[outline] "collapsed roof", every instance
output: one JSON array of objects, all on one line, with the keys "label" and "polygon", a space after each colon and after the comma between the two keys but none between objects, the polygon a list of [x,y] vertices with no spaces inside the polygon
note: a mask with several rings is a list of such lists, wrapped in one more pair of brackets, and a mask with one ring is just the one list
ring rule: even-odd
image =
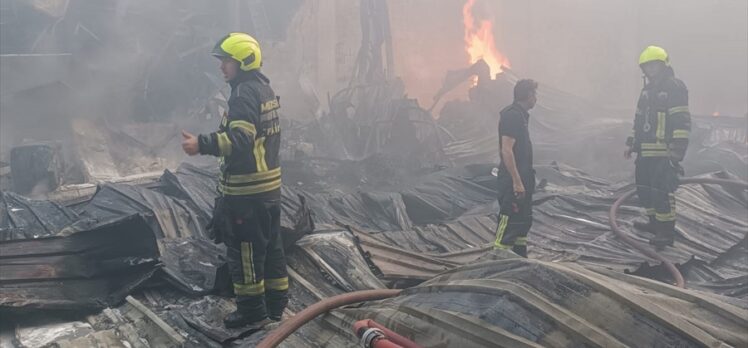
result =
[{"label": "collapsed roof", "polygon": [[[283,186],[283,232],[288,245],[292,288],[289,314],[297,312],[320,299],[348,291],[418,285],[395,298],[333,312],[304,327],[285,342],[286,346],[356,345],[349,328],[354,319],[371,318],[425,345],[490,345],[498,341],[513,345],[573,346],[646,345],[655,342],[694,344],[721,342],[738,346],[748,341],[738,328],[745,326],[748,290],[744,262],[748,225],[744,218],[746,196],[720,187],[686,186],[679,191],[680,220],[677,244],[665,256],[680,264],[689,286],[702,291],[684,290],[624,273],[670,281],[657,263],[616,239],[606,224],[609,205],[628,186],[608,182],[559,163],[539,167],[538,176],[543,182],[535,201],[535,225],[529,239],[531,261],[490,252],[496,222],[495,183],[489,163],[434,171],[394,190],[355,189],[325,181],[306,190],[303,181]],[[185,162],[176,172],[166,171],[157,182],[143,186],[104,183],[90,200],[69,207],[48,201],[32,201],[4,191],[0,269],[0,287],[3,311],[17,315],[31,310],[115,310],[130,292],[169,326],[181,328],[185,341],[195,346],[256,343],[266,332],[225,331],[220,324],[222,313],[233,308],[229,299],[208,295],[225,286],[223,249],[211,242],[204,228],[215,197],[215,167],[202,168]],[[289,176],[304,177],[305,166],[313,163],[322,173],[346,167],[371,167],[367,161],[348,162],[327,161],[326,166],[312,161],[288,165]],[[133,320],[104,324],[91,318],[80,337],[64,338],[81,344],[103,330],[124,330]],[[639,240],[647,236],[629,227],[642,213],[631,201],[621,210],[620,223]],[[625,334],[627,325],[633,330],[646,323],[653,331],[636,335]],[[30,332],[19,329],[16,335],[28,341]],[[615,317],[599,321],[601,311]],[[386,161],[386,156],[368,161]]]},{"label": "collapsed roof", "polygon": [[[630,164],[620,161],[618,147],[631,126],[609,110],[543,85],[530,124],[536,148],[539,187],[534,203],[534,226],[529,238],[530,260],[520,259],[510,253],[492,251],[497,212],[495,178],[491,174],[497,156],[496,115],[485,103],[504,99],[515,77],[509,69],[496,80],[479,82],[468,101],[449,102],[436,122],[431,114],[405,95],[400,84],[375,71],[385,62],[373,61],[371,46],[382,45],[384,32],[372,21],[372,36],[357,64],[357,83],[331,98],[330,112],[308,124],[292,123],[285,127],[282,230],[288,253],[291,300],[286,314],[291,316],[323,298],[362,289],[407,288],[397,297],[334,310],[305,325],[283,343],[287,346],[358,346],[350,327],[355,320],[369,317],[425,346],[691,346],[748,345],[748,293],[746,193],[719,186],[688,185],[678,191],[679,225],[675,245],[663,254],[678,265],[690,289],[676,289],[661,264],[617,239],[607,225],[609,206],[629,188]],[[206,228],[216,194],[216,167],[184,163],[175,171],[166,170],[157,180],[137,184],[107,182],[75,197],[51,194],[62,202],[31,200],[10,192],[0,193],[0,313],[13,327],[0,331],[0,342],[30,346],[187,346],[196,347],[253,346],[266,336],[267,331],[245,328],[226,330],[220,319],[235,307],[229,296],[223,246],[214,244]],[[692,144],[685,166],[691,175],[748,179],[744,119],[695,117]],[[94,132],[78,131],[106,150],[79,149],[91,177],[108,181],[133,169],[116,158],[132,158],[115,143],[107,144]],[[631,226],[644,212],[631,200],[620,209],[619,224],[637,241],[649,236]],[[137,155],[149,159],[163,143],[137,145]],[[131,144],[132,138],[123,133],[119,139]],[[77,124],[75,129],[86,130],[91,125]],[[97,154],[105,156],[103,163],[92,158]]]}]

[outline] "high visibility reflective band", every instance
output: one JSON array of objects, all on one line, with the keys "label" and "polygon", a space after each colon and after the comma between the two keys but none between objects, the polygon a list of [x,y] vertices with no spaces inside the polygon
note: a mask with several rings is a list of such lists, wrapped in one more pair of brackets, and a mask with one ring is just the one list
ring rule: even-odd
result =
[{"label": "high visibility reflective band", "polygon": [[497,235],[496,240],[494,244],[494,249],[505,250],[511,248],[511,245],[505,245],[501,243],[501,239],[502,240],[507,227],[508,223],[509,216],[501,214],[499,216],[499,223],[497,229]]},{"label": "high visibility reflective band", "polygon": [[658,112],[657,114],[658,118],[658,122],[656,132],[656,136],[659,142],[665,139],[665,131],[666,113],[662,112]]},{"label": "high visibility reflective band", "polygon": [[265,137],[260,137],[255,140],[254,148],[253,150],[256,162],[257,172],[263,172],[268,171],[267,164],[265,158],[265,149],[264,145]]},{"label": "high visibility reflective band", "polygon": [[225,132],[220,132],[215,134],[217,134],[217,142],[219,150],[219,154],[222,156],[228,156],[231,154],[232,148],[232,144],[230,140]]},{"label": "high visibility reflective band", "polygon": [[518,237],[515,241],[514,245],[521,246],[523,246],[527,245],[527,237]]},{"label": "high visibility reflective band", "polygon": [[289,287],[289,282],[288,277],[282,277],[284,278],[280,278],[270,279],[272,278],[265,279],[265,286],[267,289],[280,291],[287,290]]},{"label": "high visibility reflective band", "polygon": [[679,106],[673,107],[668,109],[668,113],[672,115],[672,114],[681,113],[689,113],[689,109],[687,105],[683,106]]},{"label": "high visibility reflective band", "polygon": [[667,150],[667,144],[661,143],[642,143],[641,145],[641,149],[644,150]]},{"label": "high visibility reflective band", "polygon": [[234,175],[230,175],[228,179],[225,183],[232,184],[239,184],[250,183],[259,181],[263,181],[276,178],[280,178],[281,174],[281,169],[279,167],[265,172],[255,173]]},{"label": "high visibility reflective band", "polygon": [[670,212],[666,213],[656,213],[655,216],[656,220],[662,222],[668,222],[675,221],[676,217],[676,204],[675,195],[672,193],[668,193],[668,199],[670,208]]},{"label": "high visibility reflective band", "polygon": [[239,129],[243,130],[252,135],[256,135],[256,130],[255,125],[247,121],[241,120],[234,120],[236,121],[231,121],[229,124],[229,128],[234,129],[238,128]]},{"label": "high visibility reflective band", "polygon": [[669,151],[665,150],[664,151],[660,150],[651,150],[647,151],[641,151],[640,154],[643,157],[668,157],[669,155]]},{"label": "high visibility reflective band", "polygon": [[251,284],[255,282],[255,278],[253,261],[252,254],[252,248],[251,243],[245,242],[241,242],[241,254],[243,271],[244,283],[247,284]]},{"label": "high visibility reflective band", "polygon": [[684,130],[676,129],[678,130],[674,130],[673,133],[672,138],[675,139],[688,139],[690,135],[690,133],[688,130]]},{"label": "high visibility reflective band", "polygon": [[668,222],[675,221],[675,212],[672,212],[668,213],[656,213],[655,218],[657,221],[664,222]]},{"label": "high visibility reflective band", "polygon": [[656,210],[653,208],[647,208],[645,214],[649,216],[654,216],[656,214]]},{"label": "high visibility reflective band", "polygon": [[272,191],[281,187],[281,182],[280,177],[279,179],[269,182],[261,184],[244,186],[227,186],[219,183],[219,191],[227,195],[249,195]]},{"label": "high visibility reflective band", "polygon": [[235,295],[240,296],[256,296],[264,294],[265,288],[264,281],[261,280],[260,282],[253,284],[233,284],[234,290]]}]

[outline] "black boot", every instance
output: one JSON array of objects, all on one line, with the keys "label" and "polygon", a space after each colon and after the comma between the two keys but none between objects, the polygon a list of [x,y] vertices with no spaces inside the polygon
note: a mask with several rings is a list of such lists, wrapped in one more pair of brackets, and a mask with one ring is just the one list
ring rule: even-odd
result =
[{"label": "black boot", "polygon": [[279,311],[281,312],[269,312],[268,317],[269,320],[275,321],[277,322],[282,320],[283,312],[284,311]]},{"label": "black boot", "polygon": [[260,325],[267,321],[267,316],[259,317],[255,315],[248,314],[238,310],[227,315],[224,319],[224,324],[226,328],[239,328],[239,327]]},{"label": "black boot", "polygon": [[512,247],[512,251],[518,255],[522,257],[527,258],[527,249],[526,245],[515,245]]},{"label": "black boot", "polygon": [[654,216],[648,216],[648,222],[645,223],[640,221],[634,221],[633,225],[636,229],[654,234],[655,234],[655,229],[656,221]]},{"label": "black boot", "polygon": [[226,328],[235,328],[252,325],[260,325],[267,321],[267,316],[264,298],[252,298],[248,300],[237,300],[237,310],[227,315],[224,319],[224,324]]},{"label": "black boot", "polygon": [[267,290],[266,293],[267,311],[269,319],[276,321],[280,321],[288,302],[287,290]]},{"label": "black boot", "polygon": [[650,244],[654,245],[657,250],[661,250],[668,246],[673,246],[674,243],[675,231],[674,227],[675,223],[673,222],[657,222],[655,230],[655,236],[650,240]]}]

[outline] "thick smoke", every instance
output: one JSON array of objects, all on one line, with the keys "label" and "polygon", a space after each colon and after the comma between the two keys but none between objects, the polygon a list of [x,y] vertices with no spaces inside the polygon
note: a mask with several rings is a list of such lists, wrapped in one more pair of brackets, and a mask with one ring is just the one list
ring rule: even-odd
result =
[{"label": "thick smoke", "polygon": [[[240,1],[156,1],[134,0],[112,1],[57,0],[53,1],[7,0],[0,7],[0,66],[2,73],[0,88],[0,153],[5,161],[12,146],[33,141],[61,141],[66,149],[71,148],[73,118],[102,122],[117,130],[124,124],[151,122],[188,122],[201,116],[207,101],[225,86],[219,75],[217,61],[208,54],[216,41],[230,31],[250,31],[269,46],[274,42],[283,40],[288,23],[299,2],[294,0],[275,2],[265,1],[261,18],[249,11],[251,3]],[[262,26],[254,24],[262,18]]]},{"label": "thick smoke", "polygon": [[[546,0],[534,1],[477,1],[475,6],[476,15],[492,20],[498,49],[510,60],[512,68],[520,75],[534,78],[545,84],[626,112],[632,111],[642,82],[637,60],[642,49],[649,45],[660,45],[669,51],[675,72],[689,87],[693,114],[710,115],[717,111],[723,115],[744,116],[748,110],[748,2],[739,0],[718,1],[603,1],[583,0],[561,1]],[[444,72],[467,65],[468,57],[462,42],[461,0],[443,1],[437,6],[426,0],[414,0],[391,3],[393,32],[399,74],[404,76],[409,93],[418,97],[422,105],[430,105],[430,99],[439,88]],[[429,16],[415,16],[411,14],[427,12]]]},{"label": "thick smoke", "polygon": [[[262,41],[267,61],[265,69],[282,98],[284,117],[308,120],[325,109],[328,97],[348,84],[360,39],[357,1],[262,1],[263,11],[252,8],[250,2],[235,0],[211,1],[142,0],[68,1],[5,0],[0,7],[0,70],[0,153],[7,155],[10,146],[31,140],[70,140],[69,122],[71,118],[106,119],[110,122],[130,122],[184,120],[200,114],[199,110],[223,84],[217,77],[217,63],[207,54],[215,41],[230,30],[250,31]],[[640,50],[651,43],[667,48],[677,75],[689,86],[693,114],[744,116],[748,110],[748,2],[742,0],[710,1],[581,0],[497,1],[475,0],[475,16],[492,21],[497,49],[509,59],[513,72],[601,105],[622,118],[631,118],[642,77],[636,62]],[[388,1],[395,62],[395,74],[403,78],[408,96],[417,98],[421,106],[429,107],[447,71],[467,67],[462,14],[463,0]],[[443,99],[467,98],[467,83]]]}]

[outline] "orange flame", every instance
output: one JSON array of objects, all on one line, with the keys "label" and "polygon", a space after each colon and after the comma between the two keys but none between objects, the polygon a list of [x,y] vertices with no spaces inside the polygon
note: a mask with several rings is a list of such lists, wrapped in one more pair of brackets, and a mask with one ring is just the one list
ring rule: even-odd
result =
[{"label": "orange flame", "polygon": [[476,28],[475,18],[473,17],[472,10],[475,0],[468,0],[463,7],[463,14],[465,49],[469,56],[469,63],[472,64],[482,58],[490,68],[492,78],[497,74],[502,72],[502,66],[510,67],[508,59],[498,52],[495,46],[495,42],[492,29],[492,23],[488,20],[481,20]]}]

